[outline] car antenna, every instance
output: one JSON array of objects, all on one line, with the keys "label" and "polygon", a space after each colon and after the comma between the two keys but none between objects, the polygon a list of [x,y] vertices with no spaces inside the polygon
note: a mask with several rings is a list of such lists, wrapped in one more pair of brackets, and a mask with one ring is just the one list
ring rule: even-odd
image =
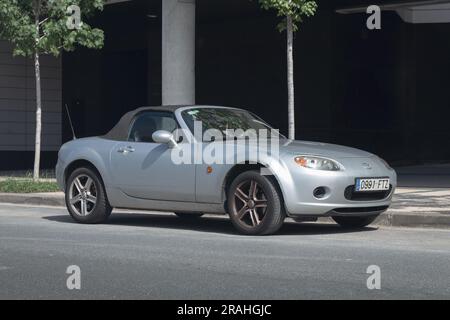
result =
[{"label": "car antenna", "polygon": [[73,140],[76,140],[77,139],[75,133],[72,121],[69,110],[66,102],[65,106],[67,114],[69,121],[73,136]]}]

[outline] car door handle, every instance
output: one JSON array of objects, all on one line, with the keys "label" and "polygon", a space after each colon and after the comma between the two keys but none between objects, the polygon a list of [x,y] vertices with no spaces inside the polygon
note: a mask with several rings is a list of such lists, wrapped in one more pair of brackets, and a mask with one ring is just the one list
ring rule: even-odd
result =
[{"label": "car door handle", "polygon": [[135,151],[136,150],[132,147],[129,146],[125,148],[123,147],[118,149],[117,152],[124,154],[127,154]]}]

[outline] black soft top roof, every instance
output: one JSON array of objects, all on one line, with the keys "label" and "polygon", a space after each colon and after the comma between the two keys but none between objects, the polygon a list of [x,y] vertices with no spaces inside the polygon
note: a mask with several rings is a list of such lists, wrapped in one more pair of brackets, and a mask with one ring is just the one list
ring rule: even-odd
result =
[{"label": "black soft top roof", "polygon": [[187,107],[187,105],[178,105],[176,106],[162,106],[144,107],[138,108],[125,114],[119,121],[107,134],[103,136],[103,138],[111,140],[126,141],[128,138],[128,132],[131,122],[135,117],[139,113],[147,111],[160,111],[173,112],[178,109],[183,107]]}]

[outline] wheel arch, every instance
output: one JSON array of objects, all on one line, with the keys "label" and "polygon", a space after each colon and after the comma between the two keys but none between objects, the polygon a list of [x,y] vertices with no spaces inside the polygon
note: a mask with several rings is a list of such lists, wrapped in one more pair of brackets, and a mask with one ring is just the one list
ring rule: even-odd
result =
[{"label": "wheel arch", "polygon": [[104,181],[103,176],[100,171],[95,164],[91,161],[84,159],[78,159],[73,161],[67,165],[64,171],[64,188],[66,188],[67,181],[69,177],[76,169],[85,167],[88,168],[92,169],[98,176],[106,191],[105,185]]},{"label": "wheel arch", "polygon": [[272,177],[273,181],[274,181],[277,188],[284,203],[284,194],[281,182],[280,182],[279,178],[268,165],[261,162],[255,162],[245,161],[245,162],[234,165],[227,173],[223,182],[222,188],[223,192],[224,200],[224,204],[225,210],[227,207],[227,196],[229,188],[236,177],[242,173],[253,170],[257,170],[259,171],[264,170],[263,175]]}]

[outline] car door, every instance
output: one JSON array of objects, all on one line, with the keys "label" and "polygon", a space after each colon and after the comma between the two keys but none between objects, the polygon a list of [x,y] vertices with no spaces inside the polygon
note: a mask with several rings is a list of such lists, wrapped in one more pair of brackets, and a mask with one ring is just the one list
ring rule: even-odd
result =
[{"label": "car door", "polygon": [[164,130],[172,132],[179,126],[172,112],[152,111],[146,111],[137,115],[130,125],[128,141],[120,142],[115,146],[111,153],[110,161],[115,184],[128,196],[144,199],[157,200],[195,201],[195,164],[175,164],[171,158],[172,149],[166,144],[155,143],[152,138],[152,134],[158,130]]}]

